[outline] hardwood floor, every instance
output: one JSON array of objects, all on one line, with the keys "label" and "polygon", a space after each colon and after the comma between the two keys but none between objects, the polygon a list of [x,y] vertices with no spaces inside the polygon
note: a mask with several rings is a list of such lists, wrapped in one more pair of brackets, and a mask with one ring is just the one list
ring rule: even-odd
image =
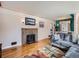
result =
[{"label": "hardwood floor", "polygon": [[42,40],[36,43],[30,44],[25,44],[25,45],[14,48],[10,48],[10,49],[3,50],[2,55],[3,58],[20,58],[30,54],[43,47],[50,43],[50,40],[49,39],[46,39]]}]

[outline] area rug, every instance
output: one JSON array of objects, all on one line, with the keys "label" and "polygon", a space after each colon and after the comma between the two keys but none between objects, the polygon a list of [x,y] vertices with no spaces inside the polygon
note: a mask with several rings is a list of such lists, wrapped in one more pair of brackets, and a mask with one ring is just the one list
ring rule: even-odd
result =
[{"label": "area rug", "polygon": [[34,54],[24,56],[24,58],[60,58],[64,56],[64,52],[59,49],[55,47],[50,46],[52,45],[48,45],[40,49],[33,53]]}]

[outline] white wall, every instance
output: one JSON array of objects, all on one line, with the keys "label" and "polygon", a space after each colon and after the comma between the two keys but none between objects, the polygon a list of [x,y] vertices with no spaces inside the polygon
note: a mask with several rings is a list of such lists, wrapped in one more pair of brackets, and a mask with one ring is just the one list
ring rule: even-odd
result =
[{"label": "white wall", "polygon": [[[79,33],[79,13],[76,13],[75,16],[74,27],[74,33],[75,33],[74,35],[76,38]],[[79,45],[79,41],[78,39],[78,43]]]},{"label": "white wall", "polygon": [[78,23],[79,17],[79,13],[76,13],[75,15],[74,26],[75,29],[74,30],[77,35],[78,33],[78,25],[79,21]]},{"label": "white wall", "polygon": [[[38,40],[41,40],[41,39],[48,38],[48,36],[50,34],[50,23],[52,21],[41,18],[35,16],[27,15],[27,14],[19,13],[19,12],[11,11],[12,10],[4,9],[4,8],[0,8],[0,21],[1,22],[0,25],[1,25],[0,28],[3,30],[0,30],[0,35],[1,37],[0,37],[1,38],[0,41],[2,43],[2,47],[3,49],[9,48],[14,46],[11,46],[11,42],[17,41],[17,45],[15,45],[16,47],[17,45],[21,45],[23,43],[21,42],[22,40],[21,40],[21,28],[38,28]],[[35,18],[37,23],[36,24],[35,26],[25,26],[24,23],[22,23],[22,20],[24,20],[25,19],[25,17],[32,17],[32,18]],[[43,21],[45,25],[44,25],[44,28],[39,28],[39,24],[38,25],[39,21]],[[52,22],[53,22],[53,21]]]},{"label": "white wall", "polygon": [[1,15],[0,19],[1,17],[0,22],[2,22],[1,26],[2,24],[2,28],[0,29],[2,29],[1,33],[2,31],[1,35],[2,39],[1,37],[2,44],[2,47],[3,49],[11,47],[11,42],[17,41],[17,45],[21,45],[21,31],[20,27],[21,29],[19,22],[19,17],[18,17],[15,15],[11,13],[12,12],[1,8],[0,9],[0,17]]}]

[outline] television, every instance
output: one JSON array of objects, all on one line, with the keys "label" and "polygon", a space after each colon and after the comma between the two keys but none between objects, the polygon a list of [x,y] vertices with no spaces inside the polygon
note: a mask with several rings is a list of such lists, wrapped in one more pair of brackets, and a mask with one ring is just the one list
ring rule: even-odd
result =
[{"label": "television", "polygon": [[25,25],[35,25],[36,23],[36,19],[32,18],[25,17]]}]

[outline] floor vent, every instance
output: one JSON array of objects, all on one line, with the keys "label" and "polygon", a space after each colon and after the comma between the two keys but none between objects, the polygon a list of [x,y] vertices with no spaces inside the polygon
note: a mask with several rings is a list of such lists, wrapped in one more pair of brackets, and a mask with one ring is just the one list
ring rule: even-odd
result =
[{"label": "floor vent", "polygon": [[16,45],[18,43],[16,42],[12,42],[11,45]]}]

